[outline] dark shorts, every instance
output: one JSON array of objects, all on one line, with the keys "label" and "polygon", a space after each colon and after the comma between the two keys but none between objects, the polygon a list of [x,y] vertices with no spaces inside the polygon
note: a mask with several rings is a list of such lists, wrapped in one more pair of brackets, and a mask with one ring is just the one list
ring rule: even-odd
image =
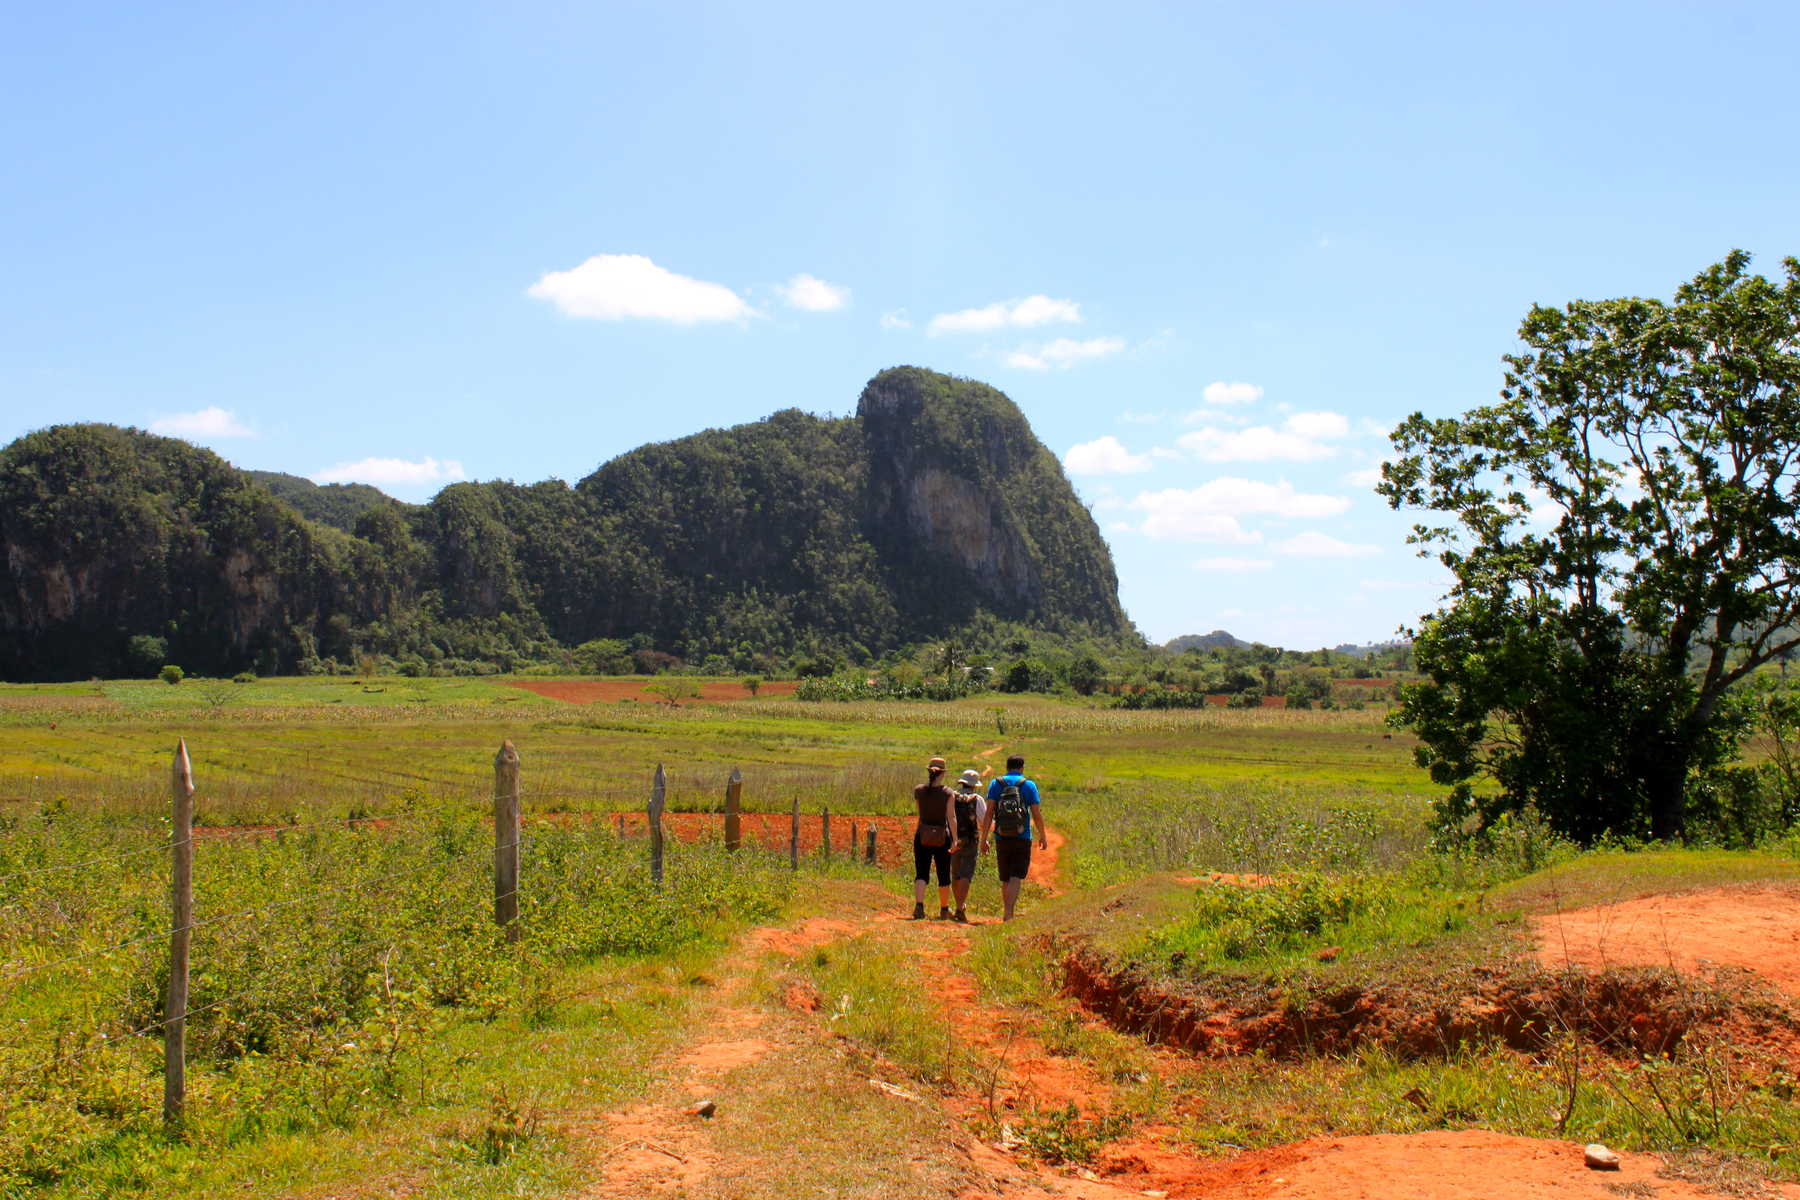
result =
[{"label": "dark shorts", "polygon": [[914,880],[927,881],[934,866],[939,887],[948,886],[950,879],[950,854],[948,846],[929,848],[922,845],[916,832],[913,844],[914,872]]},{"label": "dark shorts", "polygon": [[1030,837],[1018,838],[997,836],[992,839],[999,876],[1002,881],[1025,878],[1029,875],[1033,842]]},{"label": "dark shorts", "polygon": [[977,836],[960,839],[957,849],[951,859],[951,876],[953,880],[973,880],[979,856],[979,846]]}]

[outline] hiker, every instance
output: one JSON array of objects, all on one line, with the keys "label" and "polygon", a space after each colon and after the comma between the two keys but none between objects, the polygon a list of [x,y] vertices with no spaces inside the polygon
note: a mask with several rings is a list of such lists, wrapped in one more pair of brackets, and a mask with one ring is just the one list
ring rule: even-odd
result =
[{"label": "hiker", "polygon": [[912,920],[924,920],[926,888],[930,872],[935,868],[940,903],[939,920],[950,919],[950,862],[956,839],[952,807],[952,792],[941,783],[946,770],[945,759],[935,756],[928,761],[928,781],[914,788],[918,822],[913,843],[915,903]]},{"label": "hiker", "polygon": [[986,801],[980,790],[981,773],[974,769],[968,769],[961,774],[953,797],[956,839],[951,859],[951,884],[955,902],[954,921],[968,923],[965,908],[980,852],[979,828],[986,812]]},{"label": "hiker", "polygon": [[992,781],[987,792],[987,811],[981,824],[982,850],[987,850],[990,828],[1001,885],[1005,920],[1011,922],[1022,885],[1029,872],[1032,848],[1031,826],[1035,824],[1038,848],[1048,848],[1037,785],[1023,774],[1025,763],[1023,756],[1013,755],[1007,759],[1007,771]]}]

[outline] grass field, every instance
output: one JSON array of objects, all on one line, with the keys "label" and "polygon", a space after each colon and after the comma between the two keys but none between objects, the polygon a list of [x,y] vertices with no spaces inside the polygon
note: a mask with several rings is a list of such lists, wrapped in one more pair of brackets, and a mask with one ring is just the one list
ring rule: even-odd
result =
[{"label": "grass field", "polygon": [[[1478,1126],[1542,1136],[1606,1136],[1623,1147],[1710,1146],[1777,1172],[1794,1169],[1800,1128],[1783,1113],[1781,1080],[1740,1086],[1708,1122],[1670,1112],[1607,1055],[1475,1039],[1425,1063],[1396,1041],[1300,1057],[1260,1054],[1181,1066],[1060,992],[1063,954],[1081,945],[1187,1005],[1294,1012],[1347,989],[1428,1012],[1449,990],[1527,967],[1524,934],[1530,913],[1636,895],[1800,877],[1790,842],[1763,852],[1576,853],[1524,828],[1478,857],[1435,850],[1425,825],[1434,793],[1381,710],[1295,712],[1272,709],[1130,712],[1042,697],[983,697],[946,704],[811,704],[773,696],[706,704],[565,704],[494,679],[310,679],[0,686],[0,1195],[171,1196],[224,1187],[245,1195],[337,1194],[375,1177],[415,1195],[582,1195],[595,1170],[581,1122],[657,1092],[665,1058],[708,1021],[745,929],[825,919],[843,944],[742,984],[775,1008],[794,986],[823,999],[833,1029],[883,1070],[950,1098],[954,1129],[1011,1130],[1037,1162],[1091,1161],[1138,1128],[1166,1128],[1181,1154],[1217,1155],[1319,1133]],[[619,833],[606,813],[642,810],[656,765],[666,766],[672,811],[717,811],[730,770],[742,770],[746,809],[819,815],[907,814],[926,757],[996,768],[1006,753],[1024,753],[1063,838],[1058,896],[1028,888],[1025,923],[967,940],[969,1001],[1029,1022],[1032,1044],[1095,1075],[1105,1103],[995,1116],[994,1046],[947,1039],[929,1007],[903,1002],[920,987],[917,945],[870,921],[905,880],[843,859],[808,855],[796,874],[779,851],[672,844],[664,886],[649,882],[642,836]],[[189,745],[199,790],[190,1119],[179,1137],[160,1126],[160,1021],[167,923],[168,762],[177,737]],[[503,739],[520,750],[527,835],[520,942],[507,943],[490,923],[492,760]],[[1690,1058],[1671,1068],[1670,1086],[1691,1087],[1717,1062]],[[803,1018],[780,1019],[799,1059],[813,1061]],[[807,1162],[794,1175],[845,1184],[838,1169]],[[771,1121],[814,1115],[768,1094]],[[1195,885],[1218,871],[1260,887]]]}]

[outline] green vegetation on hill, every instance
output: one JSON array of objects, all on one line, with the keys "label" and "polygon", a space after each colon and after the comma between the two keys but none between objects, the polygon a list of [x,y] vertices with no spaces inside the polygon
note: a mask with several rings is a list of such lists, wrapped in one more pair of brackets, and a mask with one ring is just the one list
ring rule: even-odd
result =
[{"label": "green vegetation on hill", "polygon": [[821,419],[791,409],[755,423],[639,448],[578,482],[452,484],[423,506],[403,506],[370,487],[318,487],[297,477],[246,473],[187,443],[103,425],[60,426],[32,433],[0,451],[0,678],[47,679],[153,673],[167,661],[199,674],[313,672],[384,660],[409,674],[504,670],[532,662],[573,661],[573,647],[611,638],[626,652],[692,660],[723,671],[771,671],[801,655],[858,663],[981,620],[1015,622],[1063,636],[1131,639],[1108,550],[1088,512],[1012,401],[985,384],[899,367],[870,381],[855,418]]},{"label": "green vegetation on hill", "polygon": [[404,505],[372,485],[353,483],[320,485],[304,477],[278,472],[250,470],[245,472],[251,479],[291,506],[307,519],[334,527],[345,532],[353,532],[358,518],[371,509],[382,507],[400,508]]}]

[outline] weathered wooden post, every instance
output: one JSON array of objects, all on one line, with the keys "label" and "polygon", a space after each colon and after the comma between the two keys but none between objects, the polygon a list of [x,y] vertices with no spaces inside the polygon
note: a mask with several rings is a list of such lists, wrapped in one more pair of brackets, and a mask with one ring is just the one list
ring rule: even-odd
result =
[{"label": "weathered wooden post", "polygon": [[854,863],[860,842],[858,822],[853,818],[850,823],[848,846],[850,858]]},{"label": "weathered wooden post", "polygon": [[797,871],[799,863],[800,817],[800,797],[797,792],[793,797],[792,806],[790,841],[790,865],[792,869]]},{"label": "weathered wooden post", "polygon": [[877,830],[873,822],[866,832],[866,846],[865,863],[872,865],[877,862],[876,841]]},{"label": "weathered wooden post", "polygon": [[616,814],[616,823],[617,835],[621,841],[624,839],[626,831],[625,824],[625,817],[623,813]]},{"label": "weathered wooden post", "polygon": [[189,755],[183,739],[178,741],[172,765],[172,791],[173,807],[170,960],[170,968],[165,1007],[165,1084],[163,1110],[164,1122],[172,1127],[181,1124],[184,1109],[186,1024],[189,994],[189,958],[192,923],[193,805],[194,786]]},{"label": "weathered wooden post", "polygon": [[665,802],[666,777],[663,765],[659,763],[655,774],[651,796],[646,808],[650,845],[650,868],[652,881],[660,886],[663,878],[663,863],[664,851],[662,821]]},{"label": "weathered wooden post", "polygon": [[493,796],[495,921],[504,931],[507,941],[516,941],[518,936],[518,894],[521,832],[520,791],[520,757],[513,743],[505,739],[494,759],[495,784]]},{"label": "weathered wooden post", "polygon": [[821,850],[823,856],[828,860],[831,854],[830,816],[828,808],[823,808],[822,813],[822,827]]},{"label": "weathered wooden post", "polygon": [[739,768],[734,767],[727,785],[725,797],[725,813],[724,836],[725,847],[729,851],[739,850],[741,843],[741,818],[740,809],[742,785],[742,774]]}]

